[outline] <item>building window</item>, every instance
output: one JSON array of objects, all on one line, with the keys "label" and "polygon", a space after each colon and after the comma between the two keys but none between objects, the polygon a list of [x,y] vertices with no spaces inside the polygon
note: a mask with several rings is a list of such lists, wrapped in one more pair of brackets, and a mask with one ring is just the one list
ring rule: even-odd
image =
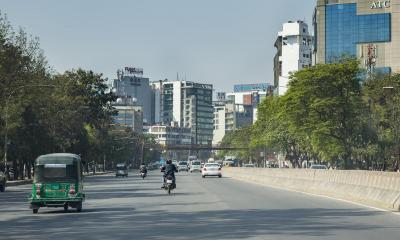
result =
[{"label": "building window", "polygon": [[357,44],[362,43],[391,42],[391,13],[361,15],[357,15],[357,6],[354,2],[350,4],[339,4],[327,5],[325,18],[326,24],[326,47],[325,51],[326,59],[325,58],[326,63],[330,63],[335,62],[344,56],[356,57],[357,49]]}]

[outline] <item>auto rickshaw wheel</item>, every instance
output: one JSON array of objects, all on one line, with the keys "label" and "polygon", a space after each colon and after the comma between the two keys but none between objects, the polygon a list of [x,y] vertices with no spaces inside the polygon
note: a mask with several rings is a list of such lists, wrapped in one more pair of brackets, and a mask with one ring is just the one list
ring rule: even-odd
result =
[{"label": "auto rickshaw wheel", "polygon": [[81,212],[82,210],[82,203],[81,201],[77,207],[77,212]]},{"label": "auto rickshaw wheel", "polygon": [[38,209],[36,208],[33,209],[33,214],[37,214],[38,213]]}]

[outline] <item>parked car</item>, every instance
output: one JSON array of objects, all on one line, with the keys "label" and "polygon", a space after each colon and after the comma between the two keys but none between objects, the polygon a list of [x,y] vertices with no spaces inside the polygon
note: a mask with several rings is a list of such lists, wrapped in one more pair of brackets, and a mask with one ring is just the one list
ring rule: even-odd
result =
[{"label": "parked car", "polygon": [[189,170],[188,163],[185,161],[181,161],[178,163],[178,167],[177,167],[179,172],[181,171],[185,171],[188,172]]},{"label": "parked car", "polygon": [[218,176],[220,178],[222,177],[221,168],[219,164],[215,163],[206,163],[202,169],[202,171],[201,173],[203,178],[205,178],[207,176]]},{"label": "parked car", "polygon": [[319,164],[314,164],[310,166],[310,169],[319,169],[326,170],[329,168],[327,166]]},{"label": "parked car", "polygon": [[4,173],[0,171],[0,192],[4,192],[6,187],[6,175]]}]

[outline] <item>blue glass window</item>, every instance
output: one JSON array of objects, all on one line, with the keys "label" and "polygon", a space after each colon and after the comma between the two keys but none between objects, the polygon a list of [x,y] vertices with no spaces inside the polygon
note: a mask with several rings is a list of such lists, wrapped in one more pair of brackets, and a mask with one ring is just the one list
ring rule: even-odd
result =
[{"label": "blue glass window", "polygon": [[357,15],[357,5],[353,3],[351,4],[342,4],[326,5],[326,62],[331,63],[340,59],[343,55],[352,57],[356,57],[357,48],[357,44],[362,43],[391,42],[391,13],[362,15]]}]

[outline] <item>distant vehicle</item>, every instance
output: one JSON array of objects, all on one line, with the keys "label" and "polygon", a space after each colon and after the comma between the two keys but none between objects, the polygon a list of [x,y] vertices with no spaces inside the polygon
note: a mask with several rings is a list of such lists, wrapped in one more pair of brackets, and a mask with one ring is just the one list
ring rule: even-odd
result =
[{"label": "distant vehicle", "polygon": [[180,161],[178,164],[177,169],[178,167],[178,172],[184,171],[188,172],[189,170],[188,163],[185,161]]},{"label": "distant vehicle", "polygon": [[172,163],[173,164],[177,167],[178,167],[178,162],[175,160],[173,160]]},{"label": "distant vehicle", "polygon": [[243,167],[246,168],[255,168],[255,165],[253,164],[244,164]]},{"label": "distant vehicle", "polygon": [[224,161],[223,164],[224,166],[233,167],[235,166],[235,162],[233,161]]},{"label": "distant vehicle", "polygon": [[0,171],[0,192],[4,192],[6,187],[6,179],[7,179],[5,174],[4,173]]},{"label": "distant vehicle", "polygon": [[128,177],[128,166],[124,163],[119,163],[118,165],[117,163],[116,170],[116,177],[122,176],[123,177]]},{"label": "distant vehicle", "polygon": [[63,207],[66,212],[69,207],[76,208],[79,213],[82,209],[82,203],[85,199],[85,195],[83,192],[83,178],[81,158],[77,155],[73,154],[59,153],[61,154],[51,154],[39,156],[35,161],[34,178],[31,194],[29,198],[30,207],[33,211],[34,214],[38,213],[39,208],[44,207]]},{"label": "distant vehicle", "polygon": [[213,158],[209,158],[207,162],[210,163],[214,163],[215,161],[215,159]]},{"label": "distant vehicle", "polygon": [[201,162],[199,161],[193,161],[190,166],[190,173],[197,172],[201,172],[202,166],[201,167]]},{"label": "distant vehicle", "polygon": [[270,163],[265,166],[268,168],[279,168],[279,165],[276,163]]},{"label": "distant vehicle", "polygon": [[197,161],[197,156],[196,156],[192,155],[194,156],[189,156],[188,159],[189,162],[196,161]]},{"label": "distant vehicle", "polygon": [[221,168],[219,164],[215,163],[206,163],[202,169],[202,171],[201,173],[203,178],[205,178],[207,176],[218,176],[220,178],[222,177]]},{"label": "distant vehicle", "polygon": [[324,165],[316,164],[314,164],[310,166],[310,169],[317,169],[328,170],[328,167]]}]

